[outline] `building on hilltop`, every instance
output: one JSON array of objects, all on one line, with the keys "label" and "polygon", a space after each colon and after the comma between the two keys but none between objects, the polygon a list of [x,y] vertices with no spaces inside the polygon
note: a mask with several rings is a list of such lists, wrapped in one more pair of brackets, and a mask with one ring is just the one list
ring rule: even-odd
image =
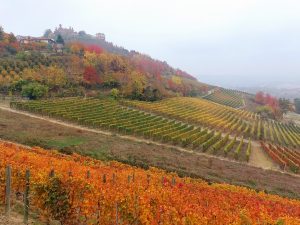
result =
[{"label": "building on hilltop", "polygon": [[100,40],[106,41],[105,40],[105,34],[103,33],[96,33],[95,37]]},{"label": "building on hilltop", "polygon": [[78,33],[74,31],[73,27],[65,28],[64,28],[60,23],[58,28],[56,27],[52,35],[53,38],[57,37],[57,35],[59,35],[60,33],[61,37],[62,35],[64,39],[67,40],[71,39],[77,36],[78,34]]},{"label": "building on hilltop", "polygon": [[17,36],[17,40],[18,40],[20,44],[24,44],[37,43],[43,43],[48,44],[53,46],[56,43],[54,39],[49,38],[33,37],[28,36],[22,37],[24,36]]}]

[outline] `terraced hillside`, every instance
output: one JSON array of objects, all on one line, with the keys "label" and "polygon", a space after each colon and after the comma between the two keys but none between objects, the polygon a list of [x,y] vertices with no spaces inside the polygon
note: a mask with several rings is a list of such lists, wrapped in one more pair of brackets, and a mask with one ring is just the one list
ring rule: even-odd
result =
[{"label": "terraced hillside", "polygon": [[117,101],[105,99],[101,100],[98,99],[68,98],[66,99],[61,99],[45,101],[13,102],[11,106],[19,109],[50,116],[60,119],[71,121],[95,128],[108,129],[128,135],[134,135],[145,138],[193,149],[193,151],[201,151],[244,161],[248,161],[251,151],[251,143],[242,139],[232,138],[227,134],[221,131],[212,129],[202,125],[191,124],[186,122],[179,121],[175,118],[173,119],[140,110],[134,109],[123,105]]},{"label": "terraced hillside", "polygon": [[172,98],[163,100],[158,102],[150,103],[138,101],[125,101],[124,104],[136,108],[165,116],[169,118],[175,119],[192,124],[204,126],[230,133],[234,135],[248,137],[258,140],[264,140],[284,146],[295,148],[300,148],[300,127],[292,124],[286,124],[273,120],[267,120],[261,119],[259,115],[245,110],[234,109],[230,107],[223,106],[219,104],[215,104],[209,101],[201,99],[184,97],[180,97],[176,98]]},{"label": "terraced hillside", "polygon": [[220,89],[216,89],[211,93],[203,98],[213,102],[218,103],[222,105],[229,106],[233,108],[240,108],[244,106],[245,104],[242,93],[238,91],[228,89],[218,88]]},{"label": "terraced hillside", "polygon": [[[248,111],[235,109],[210,102],[206,100],[196,98],[176,97],[152,103],[147,102],[124,100],[118,101],[110,99],[78,98],[68,98],[42,101],[12,102],[11,107],[53,117],[64,120],[77,123],[97,129],[104,129],[123,134],[183,147],[196,152],[204,152],[215,155],[241,161],[249,161],[252,151],[252,142],[258,140],[263,140],[276,145],[294,150],[299,149],[300,138],[299,127],[292,125],[283,124],[276,121],[268,120],[263,120],[255,114]],[[293,172],[299,172],[296,168]]]},{"label": "terraced hillside", "polygon": [[11,199],[11,206],[15,207],[16,199],[26,193],[25,198],[31,212],[39,212],[39,216],[44,219],[54,218],[67,225],[82,224],[164,224],[168,225],[181,224],[281,224],[300,224],[300,204],[299,200],[288,199],[262,192],[258,193],[254,190],[226,184],[209,184],[199,179],[186,178],[180,178],[175,174],[171,174],[155,168],[145,170],[114,162],[104,162],[77,155],[64,155],[38,148],[31,149],[13,144],[0,142],[0,181],[0,204],[4,204],[5,181],[9,180],[11,197],[5,200]]},{"label": "terraced hillside", "polygon": [[300,168],[300,151],[295,150],[293,149],[289,149],[287,148],[261,142],[261,145],[263,149],[269,156],[275,162],[280,166],[282,170],[290,170],[296,173],[299,172]]}]

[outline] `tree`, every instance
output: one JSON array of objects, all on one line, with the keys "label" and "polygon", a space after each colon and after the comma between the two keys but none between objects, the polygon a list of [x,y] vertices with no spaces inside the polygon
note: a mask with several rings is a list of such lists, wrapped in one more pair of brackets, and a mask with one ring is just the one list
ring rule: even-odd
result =
[{"label": "tree", "polygon": [[102,82],[101,81],[99,77],[95,68],[91,66],[87,66],[86,68],[85,66],[84,74],[83,78],[84,82],[90,85],[98,84]]},{"label": "tree", "polygon": [[59,33],[56,39],[56,41],[59,45],[60,44],[64,45],[64,39],[63,38]]},{"label": "tree", "polygon": [[48,38],[49,38],[52,33],[52,30],[50,29],[46,29],[48,30],[45,30],[43,37]]},{"label": "tree", "polygon": [[15,82],[14,81],[10,88],[10,90],[20,92],[22,91],[22,87],[30,83],[28,80],[25,80],[21,79],[19,80]]},{"label": "tree", "polygon": [[290,109],[290,102],[289,100],[284,98],[280,98],[278,102],[279,102],[279,106],[281,110],[284,114],[288,112]]},{"label": "tree", "polygon": [[259,104],[264,104],[265,98],[264,93],[260,91],[261,92],[257,92],[255,96],[255,102]]},{"label": "tree", "polygon": [[155,88],[150,87],[152,86],[147,86],[143,91],[143,99],[141,100],[150,101],[155,101],[160,100],[162,96],[161,95],[161,94],[159,90]]},{"label": "tree", "polygon": [[296,110],[297,111],[295,112],[300,114],[300,99],[299,98],[294,100]]},{"label": "tree", "polygon": [[15,43],[17,40],[13,33],[10,33],[8,37],[9,44],[10,43]]},{"label": "tree", "polygon": [[119,90],[115,88],[113,88],[112,90],[111,88],[110,95],[115,99],[117,99],[119,96]]},{"label": "tree", "polygon": [[35,100],[33,99],[38,99],[45,96],[46,95],[48,91],[48,87],[47,86],[36,83],[29,83],[29,84],[22,86],[22,93],[21,91],[22,96],[27,97],[30,99]]},{"label": "tree", "polygon": [[56,66],[51,66],[49,67],[41,67],[39,71],[42,76],[42,78],[43,82],[51,88],[56,88],[64,86],[67,82],[67,78],[64,70]]},{"label": "tree", "polygon": [[0,41],[4,40],[4,31],[1,25],[0,27]]},{"label": "tree", "polygon": [[5,48],[10,54],[15,55],[17,53],[17,49],[14,47],[10,45],[6,45],[8,46],[5,46]]},{"label": "tree", "polygon": [[82,30],[83,31],[79,31],[78,34],[78,35],[82,37],[86,36],[86,32]]}]

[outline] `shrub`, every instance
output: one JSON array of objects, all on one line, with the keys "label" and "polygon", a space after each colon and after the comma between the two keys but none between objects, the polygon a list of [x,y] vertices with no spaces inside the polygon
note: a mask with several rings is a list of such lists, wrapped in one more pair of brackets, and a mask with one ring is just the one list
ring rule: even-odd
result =
[{"label": "shrub", "polygon": [[111,88],[110,95],[115,99],[117,99],[119,96],[119,90],[115,88],[113,88],[112,90]]},{"label": "shrub", "polygon": [[22,91],[21,93],[23,97],[28,97],[30,99],[38,99],[44,97],[48,92],[48,88],[47,86],[36,83],[32,83],[22,86]]}]

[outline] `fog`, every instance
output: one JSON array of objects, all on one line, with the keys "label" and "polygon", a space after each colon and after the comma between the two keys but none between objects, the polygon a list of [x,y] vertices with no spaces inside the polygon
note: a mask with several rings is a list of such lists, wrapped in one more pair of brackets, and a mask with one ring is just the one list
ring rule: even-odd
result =
[{"label": "fog", "polygon": [[0,0],[0,24],[4,27],[5,31],[25,35],[41,36],[46,28],[54,29],[59,23],[67,27],[72,26],[76,30],[84,30],[88,33],[94,34],[101,31],[106,34],[107,40],[131,50],[136,50],[150,55],[155,58],[166,61],[171,65],[182,69],[197,77],[200,81],[211,82],[215,84],[230,86],[273,85],[300,85],[300,2],[296,0],[197,0],[174,1],[168,0],[163,1],[155,0],[150,1],[132,0],[87,0],[83,1],[75,0],[57,1],[59,0],[45,1],[29,0],[25,1],[11,0]]}]

